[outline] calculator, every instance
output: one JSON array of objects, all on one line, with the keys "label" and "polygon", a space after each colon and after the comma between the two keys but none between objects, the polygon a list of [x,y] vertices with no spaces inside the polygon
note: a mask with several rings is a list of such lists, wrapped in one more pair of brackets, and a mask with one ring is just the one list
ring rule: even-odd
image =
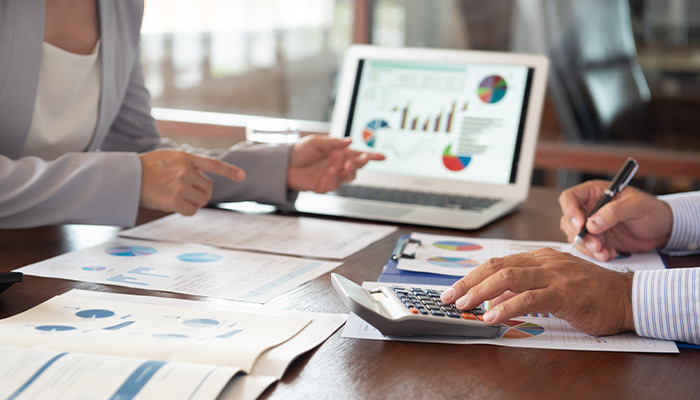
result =
[{"label": "calculator", "polygon": [[492,338],[498,335],[501,329],[501,325],[489,325],[483,322],[484,309],[480,307],[470,310],[459,310],[453,305],[444,304],[440,299],[441,290],[429,289],[413,285],[385,286],[370,290],[363,288],[350,280],[336,273],[331,273],[331,279],[334,287],[348,308],[358,316],[387,336],[444,335]]}]

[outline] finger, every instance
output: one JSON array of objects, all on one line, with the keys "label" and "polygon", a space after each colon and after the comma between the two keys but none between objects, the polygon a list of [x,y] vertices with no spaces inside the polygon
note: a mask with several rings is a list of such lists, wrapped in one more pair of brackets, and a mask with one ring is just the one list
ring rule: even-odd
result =
[{"label": "finger", "polygon": [[327,169],[320,177],[317,183],[316,188],[314,191],[318,193],[326,193],[335,189],[339,187],[340,177],[339,167],[336,165],[330,165]]},{"label": "finger", "polygon": [[343,170],[341,176],[343,181],[350,181],[354,179],[355,178],[358,167],[354,161],[352,160],[348,160],[344,163],[343,168]]},{"label": "finger", "polygon": [[496,273],[500,270],[511,266],[518,267],[532,266],[536,259],[530,252],[512,255],[500,258],[492,258],[483,263],[459,280],[450,288],[441,294],[441,300],[446,303],[451,303],[463,296],[473,287],[481,282],[488,277]]},{"label": "finger", "polygon": [[510,291],[507,291],[502,294],[491,300],[491,306],[493,307],[506,301],[516,296],[518,294]]},{"label": "finger", "polygon": [[562,222],[566,223],[570,222],[579,229],[583,226],[587,216],[588,210],[592,208],[602,196],[608,182],[597,180],[593,181],[588,181],[568,189],[562,192],[558,200],[562,211],[567,220]]},{"label": "finger", "polygon": [[200,207],[199,207],[191,202],[182,198],[176,202],[175,209],[174,211],[179,213],[185,216],[190,216],[195,214]]},{"label": "finger", "polygon": [[484,322],[494,325],[531,313],[544,313],[553,311],[550,305],[559,303],[555,292],[545,289],[532,290],[521,293],[506,301],[497,305],[483,315]]},{"label": "finger", "polygon": [[586,226],[590,233],[599,234],[612,228],[621,222],[639,217],[639,210],[629,204],[632,200],[634,196],[618,196],[602,207],[587,220]]},{"label": "finger", "polygon": [[507,268],[500,270],[473,287],[463,296],[455,302],[455,306],[459,309],[472,309],[484,301],[496,298],[500,296],[507,291],[518,293],[536,289],[540,289],[546,286],[545,272],[538,268]]},{"label": "finger", "polygon": [[210,157],[193,154],[189,154],[191,165],[196,169],[205,171],[217,174],[232,180],[239,181],[245,179],[245,172],[241,169],[235,166],[220,160]]}]

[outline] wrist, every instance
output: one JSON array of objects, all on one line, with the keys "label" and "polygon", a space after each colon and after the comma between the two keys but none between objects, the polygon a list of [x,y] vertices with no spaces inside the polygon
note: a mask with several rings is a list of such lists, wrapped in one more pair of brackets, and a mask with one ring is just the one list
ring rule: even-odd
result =
[{"label": "wrist", "polygon": [[621,274],[622,278],[623,292],[622,290],[623,297],[622,301],[624,314],[621,330],[621,332],[630,331],[635,331],[634,314],[632,299],[634,276],[634,272],[626,272]]}]

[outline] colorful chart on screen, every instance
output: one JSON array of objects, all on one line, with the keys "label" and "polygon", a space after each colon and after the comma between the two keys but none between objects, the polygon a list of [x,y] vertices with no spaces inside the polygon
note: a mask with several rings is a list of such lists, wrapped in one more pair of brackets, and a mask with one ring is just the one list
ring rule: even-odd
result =
[{"label": "colorful chart on screen", "polygon": [[495,75],[491,75],[482,80],[478,88],[478,96],[484,103],[493,104],[502,100],[506,93],[507,89],[506,81],[501,76]]},{"label": "colorful chart on screen", "polygon": [[442,267],[451,268],[457,268],[461,269],[465,268],[469,268],[481,264],[477,261],[468,259],[461,258],[447,257],[432,257],[426,261],[431,264]]},{"label": "colorful chart on screen", "polygon": [[438,241],[433,244],[435,247],[446,250],[455,251],[473,251],[480,250],[484,247],[478,244],[468,242],[456,241]]},{"label": "colorful chart on screen", "polygon": [[366,145],[370,147],[375,147],[376,143],[376,134],[378,129],[388,128],[389,124],[384,120],[378,119],[374,119],[365,125],[363,132],[363,139]]},{"label": "colorful chart on screen", "polygon": [[514,320],[510,320],[503,323],[508,329],[503,333],[502,338],[509,339],[517,339],[530,338],[538,335],[544,333],[545,329],[541,326],[531,322],[527,322]]},{"label": "colorful chart on screen", "polygon": [[176,258],[181,261],[190,262],[202,263],[203,262],[212,262],[221,260],[222,256],[217,254],[209,253],[185,253],[177,256]]},{"label": "colorful chart on screen", "polygon": [[452,171],[457,172],[462,170],[468,166],[472,158],[470,155],[458,155],[452,154],[451,149],[452,145],[450,143],[443,152],[442,159],[444,165],[448,170]]},{"label": "colorful chart on screen", "polygon": [[106,253],[111,255],[118,256],[126,257],[143,256],[153,254],[157,252],[156,249],[144,246],[115,246],[117,247],[112,247],[105,250]]}]

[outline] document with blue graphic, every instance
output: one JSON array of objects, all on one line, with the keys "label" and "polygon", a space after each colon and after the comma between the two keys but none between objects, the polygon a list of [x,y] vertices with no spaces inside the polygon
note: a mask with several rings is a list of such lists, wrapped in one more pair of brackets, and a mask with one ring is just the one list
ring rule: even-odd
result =
[{"label": "document with blue graphic", "polygon": [[258,358],[267,351],[291,339],[312,322],[312,318],[302,315],[267,313],[264,309],[237,311],[233,304],[228,311],[206,307],[151,304],[126,295],[117,301],[61,295],[53,298],[30,310],[0,321],[0,337],[4,338],[0,352],[0,398],[58,398],[69,394],[69,398],[184,398],[215,398],[235,374],[251,372]]},{"label": "document with blue graphic", "polygon": [[146,241],[130,239],[117,239],[89,248],[68,253],[17,269],[27,275],[73,280],[151,290],[157,290],[251,302],[264,303],[304,283],[336,268],[341,263],[276,255],[222,249],[200,245]]}]

